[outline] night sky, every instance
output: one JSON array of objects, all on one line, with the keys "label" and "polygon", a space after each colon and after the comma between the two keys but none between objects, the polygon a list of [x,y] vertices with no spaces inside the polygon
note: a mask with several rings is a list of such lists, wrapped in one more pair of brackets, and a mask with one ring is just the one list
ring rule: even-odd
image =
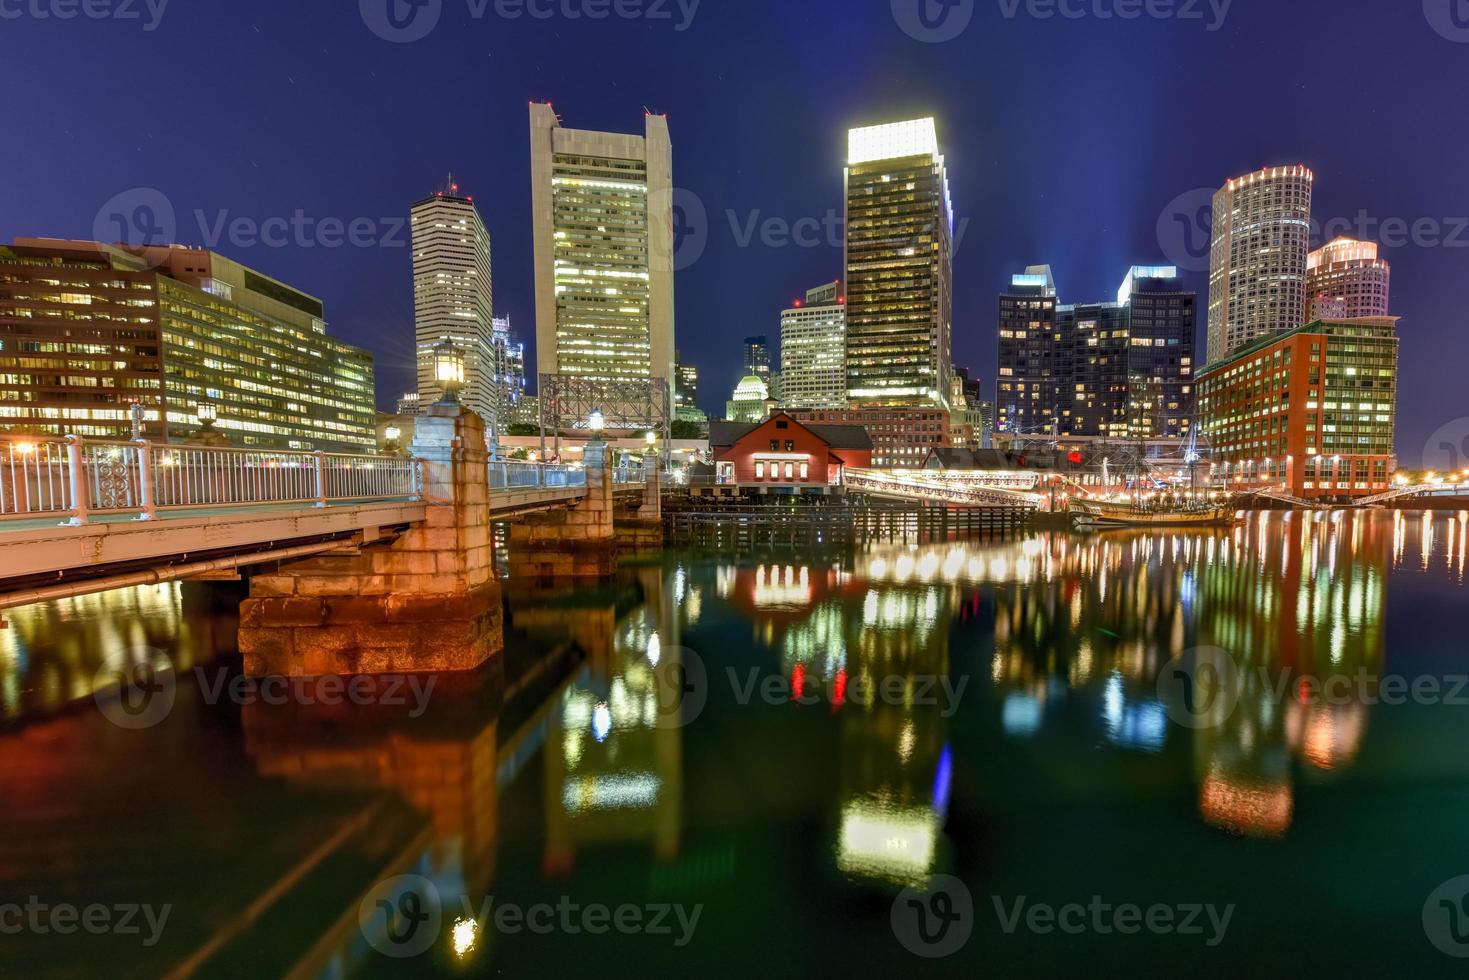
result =
[{"label": "night sky", "polygon": [[[680,203],[699,202],[684,218],[677,292],[677,346],[702,369],[702,407],[717,415],[737,378],[740,338],[778,332],[779,311],[807,288],[841,276],[840,234],[821,229],[805,247],[761,236],[762,221],[821,223],[840,208],[846,128],[921,115],[937,116],[963,235],[955,260],[955,363],[974,367],[993,396],[996,295],[1026,263],[1051,263],[1066,303],[1111,299],[1130,263],[1208,263],[1195,215],[1225,178],[1268,164],[1304,162],[1316,171],[1316,220],[1364,237],[1393,236],[1393,311],[1404,318],[1399,451],[1410,467],[1436,430],[1469,437],[1463,332],[1469,289],[1469,145],[1462,104],[1469,84],[1469,22],[1456,0],[1234,0],[1218,30],[1218,0],[1152,0],[1173,17],[1102,18],[1129,0],[1063,0],[1080,18],[1033,16],[1056,8],[1039,0],[952,0],[947,20],[929,18],[944,43],[925,42],[915,0],[703,0],[687,20],[688,0],[618,0],[654,16],[575,20],[562,13],[619,9],[609,0],[531,0],[548,18],[500,16],[526,9],[521,0],[431,0],[404,29],[427,37],[394,43],[383,0],[170,0],[159,18],[140,0],[89,0],[106,18],[56,19],[74,0],[0,0],[0,62],[6,67],[6,144],[0,176],[0,241],[19,236],[94,238],[118,210],[184,244],[208,246],[325,299],[331,332],[376,352],[381,406],[410,384],[412,349],[410,250],[397,222],[451,170],[480,207],[494,240],[495,306],[530,340],[533,322],[527,102],[551,99],[568,127],[641,132],[643,107],[669,115]],[[356,242],[329,248],[330,234],[279,245],[216,236],[221,220],[289,218],[298,210],[314,221],[365,219]]]}]

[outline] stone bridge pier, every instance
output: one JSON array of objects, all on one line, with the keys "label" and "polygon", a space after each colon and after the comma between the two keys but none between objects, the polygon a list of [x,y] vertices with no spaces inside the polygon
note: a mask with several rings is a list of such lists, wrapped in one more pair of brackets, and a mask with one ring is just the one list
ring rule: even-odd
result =
[{"label": "stone bridge pier", "polygon": [[510,526],[509,571],[511,578],[598,578],[610,576],[616,568],[617,548],[613,473],[609,465],[609,449],[605,442],[594,440],[585,447],[586,494],[573,507],[528,516]]},{"label": "stone bridge pier", "polygon": [[[472,670],[496,655],[503,647],[501,590],[494,573],[489,507],[485,422],[459,405],[435,405],[420,418],[411,452],[422,461],[427,519],[391,541],[365,542],[354,554],[328,555],[282,565],[272,573],[252,577],[249,597],[241,606],[240,646],[249,676],[335,676]],[[603,470],[606,522],[611,535],[610,481]],[[590,506],[587,516],[602,512]],[[588,531],[601,526],[585,522]]]}]

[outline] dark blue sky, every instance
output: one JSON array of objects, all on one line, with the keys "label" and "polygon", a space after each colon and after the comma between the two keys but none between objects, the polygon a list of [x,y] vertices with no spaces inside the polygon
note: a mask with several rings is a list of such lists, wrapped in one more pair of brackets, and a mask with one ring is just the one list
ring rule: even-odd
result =
[{"label": "dark blue sky", "polygon": [[1261,165],[1303,161],[1317,172],[1316,215],[1374,236],[1388,218],[1419,225],[1417,240],[1391,249],[1394,312],[1403,316],[1402,461],[1414,466],[1430,433],[1469,414],[1463,382],[1469,251],[1469,149],[1462,99],[1469,84],[1469,23],[1453,19],[1454,0],[1234,0],[1219,30],[1207,0],[1164,3],[1172,18],[1103,18],[1120,0],[1065,0],[1081,18],[1039,17],[1055,3],[973,0],[968,27],[947,43],[923,43],[901,28],[918,0],[702,0],[689,24],[675,0],[618,0],[668,17],[569,19],[561,10],[595,11],[598,0],[532,0],[555,16],[503,18],[495,0],[441,0],[437,24],[423,40],[393,44],[374,33],[387,0],[169,1],[152,31],[146,0],[110,0],[118,17],[56,19],[68,0],[0,0],[0,60],[7,66],[6,141],[0,183],[0,234],[93,238],[99,212],[118,197],[133,213],[139,188],[157,188],[174,211],[177,241],[208,246],[221,218],[369,219],[368,245],[267,245],[226,234],[216,249],[325,299],[332,332],[377,353],[380,402],[387,405],[411,378],[412,303],[409,248],[392,225],[451,168],[480,206],[494,239],[495,302],[529,338],[533,325],[527,101],[552,99],[568,127],[639,131],[644,106],[670,117],[676,182],[704,206],[703,251],[677,278],[678,346],[703,369],[703,405],[718,412],[736,379],[740,338],[778,331],[778,313],[791,297],[840,275],[841,247],[742,243],[749,221],[822,219],[840,204],[846,127],[925,114],[938,117],[959,219],[968,222],[955,262],[955,363],[974,366],[993,393],[996,294],[1025,263],[1052,263],[1065,301],[1111,298],[1129,264],[1189,260],[1183,226],[1203,198],[1197,192]]}]

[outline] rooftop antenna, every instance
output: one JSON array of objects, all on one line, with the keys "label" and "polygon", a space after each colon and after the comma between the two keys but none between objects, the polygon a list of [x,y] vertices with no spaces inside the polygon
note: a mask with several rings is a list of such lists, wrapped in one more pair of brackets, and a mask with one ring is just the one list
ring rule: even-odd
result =
[{"label": "rooftop antenna", "polygon": [[459,193],[459,186],[455,181],[451,172],[449,172],[444,183],[436,189],[436,196],[452,196],[457,197]]}]

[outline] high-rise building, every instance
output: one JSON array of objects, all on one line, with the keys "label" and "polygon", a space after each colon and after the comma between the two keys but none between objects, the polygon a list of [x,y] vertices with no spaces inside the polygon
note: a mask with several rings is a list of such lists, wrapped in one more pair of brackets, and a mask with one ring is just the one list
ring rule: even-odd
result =
[{"label": "high-rise building", "polygon": [[459,196],[452,178],[445,190],[414,205],[411,212],[418,392],[421,406],[438,401],[443,393],[434,372],[434,348],[444,340],[451,341],[464,358],[465,384],[460,400],[483,417],[493,431],[498,419],[493,342],[493,291],[490,236],[471,198]]},{"label": "high-rise building", "polygon": [[502,434],[514,416],[516,407],[526,392],[526,373],[524,344],[513,332],[510,316],[493,319],[492,343],[493,369],[489,377],[489,392],[493,405],[494,417],[497,423],[491,432],[495,435]]},{"label": "high-rise building", "polygon": [[1184,288],[1175,266],[1155,267],[1134,266],[1129,272],[1118,294],[1118,304],[1125,309],[1128,334],[1126,377],[1128,387],[1127,418],[1129,438],[1143,440],[1159,438],[1187,438],[1194,430],[1196,405],[1196,368],[1197,294]]},{"label": "high-rise building", "polygon": [[694,364],[686,363],[679,351],[673,352],[674,375],[673,406],[676,411],[694,410],[699,407],[699,367]]},{"label": "high-rise building", "polygon": [[1024,275],[1014,276],[1010,290],[999,298],[998,430],[1027,435],[1084,436],[1118,439],[1185,438],[1192,429],[1194,409],[1194,343],[1197,297],[1182,286],[1175,267],[1134,266],[1127,274],[1114,303],[1058,304],[1055,283],[1048,266],[1031,266]]},{"label": "high-rise building", "polygon": [[1391,272],[1389,262],[1379,258],[1378,244],[1340,237],[1308,255],[1307,270],[1308,322],[1324,319],[1388,316]]},{"label": "high-rise building", "polygon": [[208,404],[218,413],[214,427],[240,448],[376,452],[373,360],[371,354],[327,335],[322,301],[215,253],[176,246],[129,247],[50,239],[17,239],[10,248],[0,247],[0,429],[45,435],[76,434],[93,438],[128,439],[132,405],[142,405],[147,437],[178,442],[198,431],[200,404]]},{"label": "high-rise building", "polygon": [[1129,345],[1126,309],[1114,302],[1072,305],[1058,305],[1056,309],[1057,354],[1055,376],[1057,399],[1057,435],[1127,438],[1128,434],[1127,414],[1129,389],[1127,367]]},{"label": "high-rise building", "polygon": [[806,408],[840,408],[847,404],[845,299],[839,281],[807,291],[806,299],[781,313],[781,362],[779,399],[783,407]]},{"label": "high-rise building", "polygon": [[674,355],[673,213],[672,154],[666,117],[647,113],[643,136],[564,129],[550,104],[531,103],[530,115],[536,314],[536,347],[540,373],[609,381],[656,379],[672,382]]},{"label": "high-rise building", "polygon": [[759,377],[769,385],[772,373],[773,361],[768,335],[756,335],[745,338],[743,342],[743,375],[753,375]]},{"label": "high-rise building", "polygon": [[1213,198],[1207,356],[1211,363],[1263,336],[1295,329],[1307,322],[1306,281],[1314,174],[1303,165],[1270,167],[1230,180]]},{"label": "high-rise building", "polygon": [[1057,385],[1057,350],[1060,338],[1057,332],[1057,304],[1055,283],[1049,265],[1029,266],[1024,274],[1012,276],[1011,288],[999,297],[999,374],[996,386],[996,427],[999,431],[1030,434],[1049,432],[1058,424],[1060,407]]},{"label": "high-rise building", "polygon": [[953,212],[944,157],[939,151],[935,120],[927,118],[850,130],[845,183],[848,398],[853,406],[947,406],[951,368],[951,316]]},{"label": "high-rise building", "polygon": [[1199,378],[1200,425],[1211,443],[1216,479],[1228,486],[1279,485],[1297,497],[1337,499],[1372,495],[1388,490],[1393,470],[1398,358],[1395,316],[1320,320],[1279,335],[1268,335],[1205,368]]}]

